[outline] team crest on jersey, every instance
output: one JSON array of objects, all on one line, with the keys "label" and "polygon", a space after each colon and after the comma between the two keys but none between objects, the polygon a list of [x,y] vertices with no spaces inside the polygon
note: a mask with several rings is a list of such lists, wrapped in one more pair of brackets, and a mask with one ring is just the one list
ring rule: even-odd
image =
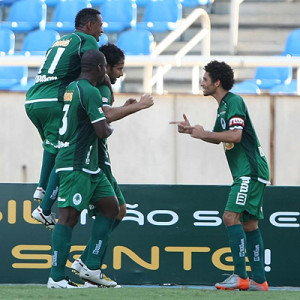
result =
[{"label": "team crest on jersey", "polygon": [[223,130],[226,129],[226,122],[222,117],[220,120],[221,124],[221,126]]},{"label": "team crest on jersey", "polygon": [[73,202],[75,205],[79,205],[82,201],[82,197],[80,193],[76,193],[73,197]]}]

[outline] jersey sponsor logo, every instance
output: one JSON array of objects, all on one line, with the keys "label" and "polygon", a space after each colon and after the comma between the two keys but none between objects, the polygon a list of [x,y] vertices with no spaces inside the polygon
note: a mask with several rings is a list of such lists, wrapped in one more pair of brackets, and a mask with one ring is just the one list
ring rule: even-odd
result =
[{"label": "jersey sponsor logo", "polygon": [[76,193],[73,197],[73,202],[75,205],[79,205],[82,201],[82,197],[80,193]]},{"label": "jersey sponsor logo", "polygon": [[223,146],[225,151],[230,150],[234,148],[234,143],[227,143],[223,142]]},{"label": "jersey sponsor logo", "polygon": [[265,155],[263,150],[261,146],[259,146],[258,149],[261,157],[264,157]]},{"label": "jersey sponsor logo", "polygon": [[102,102],[104,103],[108,103],[108,98],[104,97],[102,97]]},{"label": "jersey sponsor logo", "polygon": [[58,196],[58,201],[61,202],[65,202],[66,200],[66,199],[59,197]]},{"label": "jersey sponsor logo", "polygon": [[242,181],[239,193],[237,195],[236,204],[244,206],[246,203],[247,195],[249,188],[250,178],[248,177],[241,177]]},{"label": "jersey sponsor logo", "polygon": [[55,76],[52,76],[48,77],[45,75],[37,75],[35,78],[35,83],[44,82],[46,82],[55,80],[59,79]]},{"label": "jersey sponsor logo", "polygon": [[55,47],[67,47],[69,44],[71,40],[71,39],[69,40],[61,40],[57,41],[53,44],[52,48]]},{"label": "jersey sponsor logo", "polygon": [[237,126],[240,127],[240,126],[244,127],[244,119],[242,118],[236,117],[234,117],[230,119],[229,123],[229,127],[233,127]]},{"label": "jersey sponsor logo", "polygon": [[64,94],[64,101],[72,101],[73,95],[74,92],[72,91],[66,91]]},{"label": "jersey sponsor logo", "polygon": [[58,143],[58,148],[65,148],[69,147],[69,142],[64,142],[59,140]]},{"label": "jersey sponsor logo", "polygon": [[101,107],[98,108],[98,109],[101,114],[103,114],[103,111]]}]

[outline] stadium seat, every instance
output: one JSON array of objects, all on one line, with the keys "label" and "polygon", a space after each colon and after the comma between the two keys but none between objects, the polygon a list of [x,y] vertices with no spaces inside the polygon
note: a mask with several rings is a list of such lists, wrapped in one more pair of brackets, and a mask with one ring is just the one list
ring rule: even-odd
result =
[{"label": "stadium seat", "polygon": [[93,7],[98,6],[100,6],[106,2],[108,0],[91,0],[91,3]]},{"label": "stadium seat", "polygon": [[11,89],[15,86],[20,85],[20,84],[24,86],[27,84],[28,72],[28,67],[26,66],[0,66],[0,90],[9,90]]},{"label": "stadium seat", "polygon": [[15,47],[15,34],[9,29],[0,29],[0,54],[8,54],[10,55],[14,53]]},{"label": "stadium seat", "polygon": [[98,45],[101,46],[108,43],[108,36],[105,34],[103,32],[99,39]]},{"label": "stadium seat", "polygon": [[288,84],[292,79],[292,67],[257,67],[254,79],[255,83],[257,84],[260,89],[269,89],[276,85],[284,83]]},{"label": "stadium seat", "polygon": [[13,3],[9,10],[8,20],[0,23],[0,28],[6,28],[14,31],[15,32],[28,32],[37,29],[45,29],[47,8],[45,3],[41,0],[21,0]]},{"label": "stadium seat", "polygon": [[243,82],[234,84],[233,88],[229,91],[231,92],[239,94],[259,94],[261,93],[259,87],[254,83],[249,81],[245,81]]},{"label": "stadium seat", "polygon": [[145,7],[146,6],[148,2],[152,1],[150,0],[136,0],[136,3],[138,7]]},{"label": "stadium seat", "polygon": [[107,0],[101,7],[101,13],[104,21],[103,26],[105,32],[111,32],[118,33],[127,29],[135,28],[136,24],[137,16],[137,6],[134,0]]},{"label": "stadium seat", "polygon": [[184,8],[187,7],[192,7],[203,6],[207,6],[211,5],[214,1],[215,0],[181,0],[181,3]]},{"label": "stadium seat", "polygon": [[182,6],[179,0],[150,0],[145,7],[145,9],[142,22],[137,22],[137,29],[144,29],[148,30],[152,32],[164,32],[176,29],[180,23],[182,19]]},{"label": "stadium seat", "polygon": [[152,49],[155,45],[154,38],[151,32],[148,31],[143,29],[133,29],[131,30],[125,31],[119,34],[118,38],[117,39],[117,46],[123,50],[126,56],[127,55],[148,55],[150,54]]},{"label": "stadium seat", "polygon": [[24,39],[22,48],[20,52],[17,53],[19,54],[32,55],[45,55],[47,50],[52,46],[54,42],[60,38],[60,36],[58,32],[50,29],[45,29],[47,30],[36,30],[31,32],[26,35]]},{"label": "stadium seat", "polygon": [[45,0],[45,2],[48,8],[49,7],[54,7],[62,0]]},{"label": "stadium seat", "polygon": [[75,29],[75,18],[78,11],[82,9],[87,7],[91,7],[91,5],[90,0],[62,0],[55,6],[54,10],[53,17],[51,21],[46,23],[46,29],[51,29],[60,32],[64,32],[69,33],[74,31]]},{"label": "stadium seat", "polygon": [[273,95],[297,95],[297,80],[293,79],[289,84],[281,84],[277,85],[270,89],[269,93]]},{"label": "stadium seat", "polygon": [[288,36],[286,41],[285,48],[283,54],[284,55],[296,56],[300,56],[300,28],[293,30]]}]

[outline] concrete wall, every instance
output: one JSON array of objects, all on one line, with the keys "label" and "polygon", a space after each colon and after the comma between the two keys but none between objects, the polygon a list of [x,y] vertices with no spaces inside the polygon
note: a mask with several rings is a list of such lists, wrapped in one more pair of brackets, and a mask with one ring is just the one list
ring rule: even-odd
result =
[{"label": "concrete wall", "polygon": [[[232,180],[225,157],[222,145],[209,144],[177,133],[175,125],[169,125],[169,121],[182,119],[182,113],[186,113],[192,124],[202,124],[205,128],[211,130],[214,124],[217,104],[213,97],[207,97],[182,94],[155,96],[155,105],[149,109],[130,116],[113,124],[115,131],[109,139],[109,146],[114,174],[119,183],[188,184],[230,184]],[[270,148],[271,136],[271,117],[270,104],[274,101],[275,109],[274,138],[274,185],[300,185],[300,174],[299,169],[300,161],[299,148],[300,144],[298,130],[300,126],[300,119],[298,115],[300,108],[300,97],[273,97],[267,96],[250,96],[244,97],[261,143],[269,161],[273,152]],[[1,139],[0,162],[1,167],[0,176],[0,182],[38,182],[42,155],[41,141],[37,131],[26,115],[24,107],[25,94],[21,93],[2,93],[0,95],[0,135]],[[115,105],[122,105],[124,101],[130,97],[137,98],[141,95],[123,94],[115,95],[116,101]]]}]

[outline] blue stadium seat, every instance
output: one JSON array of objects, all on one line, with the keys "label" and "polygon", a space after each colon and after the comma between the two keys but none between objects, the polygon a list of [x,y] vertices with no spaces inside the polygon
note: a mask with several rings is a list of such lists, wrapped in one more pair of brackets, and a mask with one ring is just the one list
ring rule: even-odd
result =
[{"label": "blue stadium seat", "polygon": [[152,49],[155,45],[154,38],[151,32],[148,31],[143,29],[134,29],[126,31],[125,31],[119,34],[118,38],[117,39],[117,46],[124,51],[125,55],[148,55],[150,54]]},{"label": "blue stadium seat", "polygon": [[211,5],[214,1],[215,0],[181,0],[181,3],[183,7],[192,7],[203,6],[207,6]]},{"label": "blue stadium seat", "polygon": [[47,50],[52,46],[54,42],[60,38],[60,36],[58,32],[50,29],[45,29],[47,30],[36,30],[31,32],[26,35],[24,39],[22,48],[20,52],[17,53],[19,54],[32,55],[45,55]]},{"label": "blue stadium seat", "polygon": [[0,28],[6,28],[14,31],[15,32],[28,32],[38,28],[45,29],[47,8],[45,3],[41,0],[21,0],[13,3],[9,10],[8,20],[0,23]]},{"label": "blue stadium seat", "polygon": [[105,32],[113,32],[117,33],[131,28],[135,28],[136,24],[137,16],[137,6],[134,0],[107,0],[101,7],[101,13],[104,21],[103,26]]},{"label": "blue stadium seat", "polygon": [[48,8],[49,7],[54,7],[62,0],[45,0],[45,2]]},{"label": "blue stadium seat", "polygon": [[98,46],[99,44],[99,47],[103,45],[108,43],[108,36],[105,34],[103,32],[99,39]]},{"label": "blue stadium seat", "polygon": [[233,88],[229,91],[238,94],[255,94],[257,95],[261,93],[261,92],[258,86],[254,83],[250,81],[245,81],[243,82],[234,84]]},{"label": "blue stadium seat", "polygon": [[107,0],[91,0],[91,3],[93,7],[98,6],[100,6],[104,4]]},{"label": "blue stadium seat", "polygon": [[0,66],[0,90],[9,90],[15,86],[19,85],[21,84],[25,86],[27,84],[28,72],[28,67],[26,66]]},{"label": "blue stadium seat", "polygon": [[10,55],[14,53],[15,47],[15,36],[14,32],[9,29],[0,29],[0,53],[3,54],[8,54]]},{"label": "blue stadium seat", "polygon": [[138,7],[145,7],[146,6],[148,2],[152,1],[150,0],[136,0],[136,3]]},{"label": "blue stadium seat", "polygon": [[290,33],[287,38],[283,55],[298,56],[300,56],[300,28],[299,28],[297,29],[296,29],[291,32]]},{"label": "blue stadium seat", "polygon": [[154,32],[164,32],[176,29],[180,23],[182,19],[182,6],[179,0],[150,0],[145,7],[145,9],[142,22],[137,22],[137,28],[141,29],[145,29]]},{"label": "blue stadium seat", "polygon": [[62,0],[55,6],[54,10],[53,17],[51,21],[46,23],[46,29],[52,29],[59,32],[73,32],[75,29],[75,18],[78,12],[82,9],[87,7],[91,7],[91,5],[90,0]]},{"label": "blue stadium seat", "polygon": [[281,84],[277,85],[270,89],[270,94],[275,95],[297,95],[297,80],[293,79],[289,84]]},{"label": "blue stadium seat", "polygon": [[254,79],[255,83],[257,84],[260,89],[269,89],[276,85],[284,83],[289,83],[292,79],[292,67],[257,67]]},{"label": "blue stadium seat", "polygon": [[20,1],[18,0],[1,0],[0,5],[6,6],[10,6],[11,5],[15,2]]}]

